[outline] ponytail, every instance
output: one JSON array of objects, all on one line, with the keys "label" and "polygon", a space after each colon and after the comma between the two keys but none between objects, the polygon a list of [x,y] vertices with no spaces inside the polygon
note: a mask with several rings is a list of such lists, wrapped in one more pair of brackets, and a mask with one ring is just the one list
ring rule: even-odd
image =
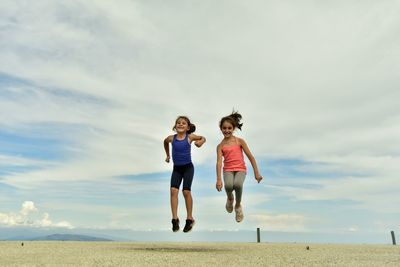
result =
[{"label": "ponytail", "polygon": [[186,132],[189,134],[190,134],[194,132],[195,132],[196,128],[196,126],[194,124],[190,123],[189,126],[189,131]]}]

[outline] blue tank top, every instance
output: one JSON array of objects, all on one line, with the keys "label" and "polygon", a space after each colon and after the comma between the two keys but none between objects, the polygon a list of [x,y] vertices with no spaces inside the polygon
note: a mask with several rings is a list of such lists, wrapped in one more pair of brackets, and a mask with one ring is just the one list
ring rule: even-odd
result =
[{"label": "blue tank top", "polygon": [[172,159],[173,157],[174,166],[180,166],[188,164],[192,162],[191,159],[191,146],[188,141],[188,134],[186,134],[185,139],[181,140],[177,140],[176,137],[176,133],[173,138],[172,145]]}]

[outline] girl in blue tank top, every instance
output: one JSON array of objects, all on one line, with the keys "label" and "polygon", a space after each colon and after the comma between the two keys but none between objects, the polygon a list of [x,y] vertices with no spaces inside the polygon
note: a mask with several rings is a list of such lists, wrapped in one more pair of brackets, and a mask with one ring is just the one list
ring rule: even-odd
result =
[{"label": "girl in blue tank top", "polygon": [[190,232],[195,222],[192,213],[193,205],[193,201],[191,193],[191,186],[194,174],[194,169],[191,158],[191,144],[194,140],[196,146],[200,147],[204,144],[206,140],[204,137],[193,134],[196,128],[194,124],[191,123],[188,117],[184,116],[179,116],[176,120],[173,129],[176,133],[176,134],[168,136],[164,141],[164,147],[166,154],[166,162],[170,163],[170,152],[169,145],[171,142],[172,148],[173,170],[171,177],[170,190],[170,200],[172,215],[172,230],[176,233],[179,229],[179,220],[177,212],[178,206],[178,195],[180,186],[183,180],[183,189],[182,189],[185,200],[187,213],[186,223],[183,232]]},{"label": "girl in blue tank top", "polygon": [[173,136],[172,147],[172,156],[174,164],[174,166],[180,166],[185,165],[191,163],[191,146],[188,140],[190,134],[186,134],[184,139],[182,140],[178,140],[176,135]]}]

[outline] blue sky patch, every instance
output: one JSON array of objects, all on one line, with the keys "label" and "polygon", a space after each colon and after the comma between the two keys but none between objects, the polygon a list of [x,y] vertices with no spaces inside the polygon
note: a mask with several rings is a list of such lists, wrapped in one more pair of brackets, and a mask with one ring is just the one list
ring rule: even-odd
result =
[{"label": "blue sky patch", "polygon": [[6,74],[0,72],[0,87],[2,90],[0,96],[0,98],[16,101],[28,96],[34,97],[38,92],[42,92],[50,96],[50,97],[66,99],[74,102],[74,104],[85,104],[107,106],[111,106],[112,104],[109,100],[96,96],[63,88],[51,87],[40,85],[28,80]]},{"label": "blue sky patch", "polygon": [[68,141],[46,137],[34,136],[36,137],[29,136],[22,134],[0,131],[0,154],[3,154],[18,157],[41,160],[58,160],[65,159],[66,155],[62,152],[66,149],[65,148],[69,143]]}]

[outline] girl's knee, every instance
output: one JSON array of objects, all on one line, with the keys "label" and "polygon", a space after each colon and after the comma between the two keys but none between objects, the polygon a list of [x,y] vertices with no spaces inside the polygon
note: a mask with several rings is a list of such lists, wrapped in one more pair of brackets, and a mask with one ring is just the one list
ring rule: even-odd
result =
[{"label": "girl's knee", "polygon": [[238,180],[234,182],[233,187],[235,190],[241,190],[243,187],[243,182],[245,181],[241,180]]},{"label": "girl's knee", "polygon": [[185,197],[190,197],[191,195],[191,191],[189,190],[183,190],[182,192],[184,197],[187,198]]},{"label": "girl's knee", "polygon": [[179,189],[172,187],[171,186],[170,191],[171,196],[178,196],[179,190]]},{"label": "girl's knee", "polygon": [[233,187],[234,190],[241,190],[243,187],[243,185],[241,184],[234,184]]},{"label": "girl's knee", "polygon": [[225,183],[224,187],[227,192],[232,192],[234,189],[234,185],[233,184],[229,184]]}]

